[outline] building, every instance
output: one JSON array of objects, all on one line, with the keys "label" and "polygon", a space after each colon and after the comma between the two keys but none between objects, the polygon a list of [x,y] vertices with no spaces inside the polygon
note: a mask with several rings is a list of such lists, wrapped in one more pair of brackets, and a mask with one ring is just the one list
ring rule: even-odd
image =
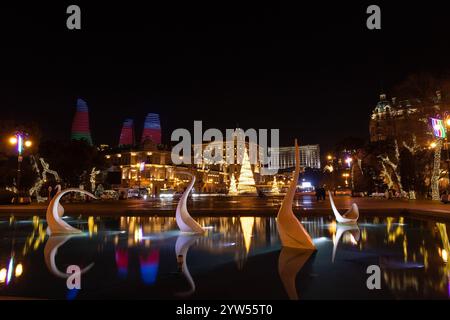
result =
[{"label": "building", "polygon": [[414,135],[419,145],[426,145],[431,139],[430,117],[441,117],[450,110],[449,104],[444,103],[440,91],[436,91],[435,96],[425,100],[417,98],[399,101],[396,97],[388,100],[385,94],[380,94],[380,99],[374,109],[370,118],[369,129],[371,142],[384,141],[388,139],[396,139],[400,144],[404,141],[408,143],[412,141]]},{"label": "building", "polygon": [[[269,169],[289,170],[295,168],[295,146],[290,147],[270,148],[269,149],[270,158],[269,163]],[[303,145],[299,146],[300,156],[300,167],[303,169],[308,168],[319,169],[321,168],[320,153],[320,145]]]},{"label": "building", "polygon": [[87,102],[81,99],[77,99],[76,108],[76,112],[72,123],[72,127],[71,140],[84,140],[91,145],[93,144],[91,136],[89,120],[89,114]]}]

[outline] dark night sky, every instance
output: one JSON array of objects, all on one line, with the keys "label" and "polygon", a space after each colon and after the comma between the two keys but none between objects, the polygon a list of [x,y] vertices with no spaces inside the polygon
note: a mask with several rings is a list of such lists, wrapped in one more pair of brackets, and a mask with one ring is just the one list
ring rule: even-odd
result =
[{"label": "dark night sky", "polygon": [[203,120],[206,127],[233,128],[237,124],[244,128],[281,128],[281,144],[290,144],[295,136],[303,143],[320,143],[325,150],[346,136],[368,137],[368,120],[381,89],[387,90],[413,72],[424,71],[446,74],[450,63],[450,20],[443,2],[428,1],[421,5],[406,1],[377,2],[382,10],[382,31],[366,30],[367,2],[349,1],[320,2],[314,5],[301,4],[294,7],[287,4],[243,6],[226,2],[214,6],[170,3],[166,6],[144,6],[128,1],[121,5],[108,2],[95,7],[85,2],[75,2],[82,8],[82,31],[68,31],[65,26],[67,4],[42,5],[41,1],[28,6],[1,8],[0,26],[1,44],[0,98],[2,118],[35,120],[41,125],[45,138],[68,138],[77,96],[87,100],[90,110],[92,135],[96,143],[117,144],[122,122],[125,117],[135,117],[139,135],[146,112],[160,112],[163,129],[163,140],[169,141],[172,130],[179,127],[191,129],[195,120]]}]

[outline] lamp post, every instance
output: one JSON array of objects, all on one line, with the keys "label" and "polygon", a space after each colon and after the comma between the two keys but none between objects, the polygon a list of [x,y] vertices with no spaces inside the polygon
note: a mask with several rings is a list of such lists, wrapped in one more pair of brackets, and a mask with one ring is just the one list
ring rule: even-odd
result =
[{"label": "lamp post", "polygon": [[13,136],[11,136],[9,140],[10,144],[17,146],[18,159],[17,172],[16,188],[18,193],[20,192],[21,172],[21,164],[23,160],[23,152],[25,147],[27,147],[28,148],[32,146],[32,142],[28,138],[29,135],[26,133],[21,131],[17,131]]}]

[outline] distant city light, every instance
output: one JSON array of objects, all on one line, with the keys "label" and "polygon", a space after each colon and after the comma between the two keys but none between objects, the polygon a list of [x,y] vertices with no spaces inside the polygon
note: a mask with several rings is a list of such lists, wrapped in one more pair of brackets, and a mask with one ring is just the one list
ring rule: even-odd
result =
[{"label": "distant city light", "polygon": [[435,137],[442,138],[446,138],[446,131],[443,120],[434,118],[430,118],[431,122],[431,125],[433,129],[433,133]]}]

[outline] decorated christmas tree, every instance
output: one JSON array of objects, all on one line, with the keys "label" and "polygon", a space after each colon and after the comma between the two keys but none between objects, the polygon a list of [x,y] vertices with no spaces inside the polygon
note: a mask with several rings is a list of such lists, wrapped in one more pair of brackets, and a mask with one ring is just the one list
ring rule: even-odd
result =
[{"label": "decorated christmas tree", "polygon": [[271,192],[271,193],[275,194],[279,194],[280,192],[278,185],[278,183],[276,179],[276,176],[274,176]]},{"label": "decorated christmas tree", "polygon": [[237,189],[239,194],[256,194],[255,180],[254,179],[249,158],[247,151],[245,149],[240,173],[239,181]]},{"label": "decorated christmas tree", "polygon": [[236,182],[235,176],[234,173],[231,175],[229,191],[228,194],[231,195],[237,195],[238,193]]}]

